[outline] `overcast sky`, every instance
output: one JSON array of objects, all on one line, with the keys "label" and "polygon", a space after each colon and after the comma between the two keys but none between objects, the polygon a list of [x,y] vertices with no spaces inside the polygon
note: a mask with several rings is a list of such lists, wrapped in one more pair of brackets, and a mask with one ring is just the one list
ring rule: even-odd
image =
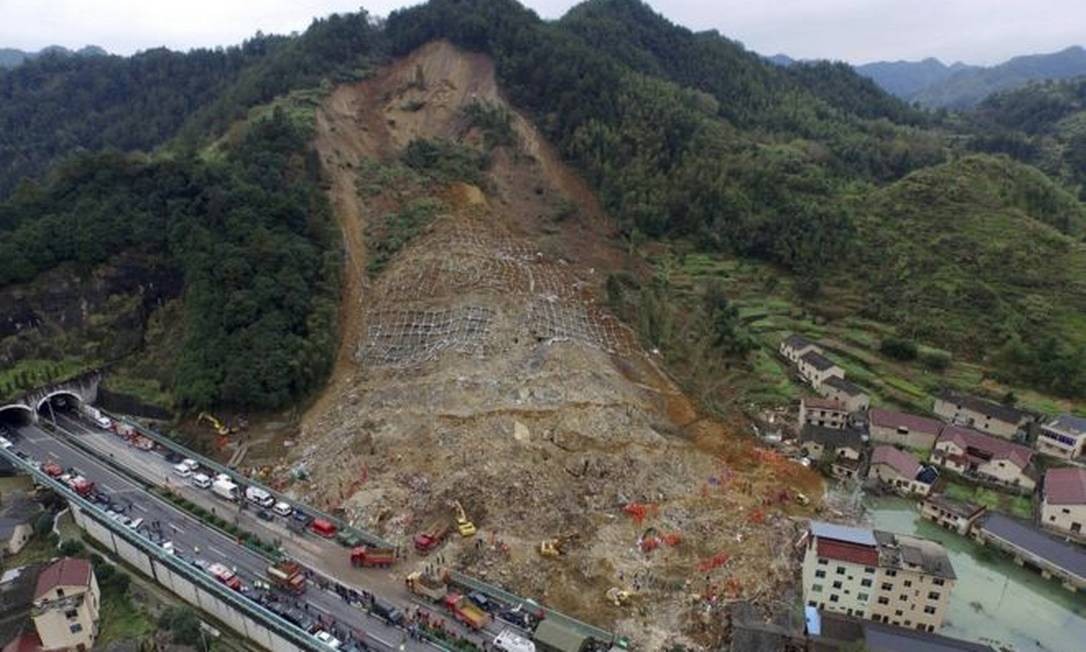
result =
[{"label": "overcast sky", "polygon": [[[1054,51],[1086,42],[1086,0],[650,0],[651,4],[673,21],[696,30],[715,29],[763,54],[785,53],[797,58],[828,58],[860,63],[876,60],[917,59],[929,56],[980,64],[994,64],[1018,54]],[[312,16],[366,7],[372,14],[383,15],[398,7],[416,3],[409,0],[65,0],[0,0],[0,46],[34,50],[53,43],[73,48],[94,43],[120,55],[162,45],[175,49],[235,44],[257,31],[284,33],[304,29]],[[575,3],[571,0],[528,0],[524,3],[546,18],[556,18]]]}]

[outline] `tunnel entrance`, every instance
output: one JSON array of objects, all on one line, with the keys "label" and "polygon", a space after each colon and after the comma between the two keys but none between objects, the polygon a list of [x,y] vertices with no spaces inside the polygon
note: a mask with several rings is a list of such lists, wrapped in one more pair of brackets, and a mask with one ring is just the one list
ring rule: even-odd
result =
[{"label": "tunnel entrance", "polygon": [[0,430],[5,429],[13,429],[31,424],[33,421],[33,412],[29,407],[22,405],[8,405],[4,406],[0,406]]},{"label": "tunnel entrance", "polygon": [[38,403],[37,410],[39,418],[45,419],[51,421],[57,416],[63,415],[70,416],[77,416],[79,412],[79,407],[82,402],[80,397],[73,392],[67,391],[59,391],[45,397]]}]

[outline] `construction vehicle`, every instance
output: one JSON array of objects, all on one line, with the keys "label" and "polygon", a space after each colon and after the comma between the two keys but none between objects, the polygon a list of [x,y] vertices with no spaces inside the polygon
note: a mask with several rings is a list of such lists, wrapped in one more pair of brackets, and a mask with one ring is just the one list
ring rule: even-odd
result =
[{"label": "construction vehicle", "polygon": [[198,423],[208,423],[218,436],[225,437],[235,433],[235,429],[228,426],[212,415],[206,412],[201,412],[198,416]]},{"label": "construction vehicle", "polygon": [[379,548],[367,546],[358,546],[352,550],[350,558],[352,566],[359,567],[389,567],[395,562],[395,549],[391,548]]},{"label": "construction vehicle", "polygon": [[268,566],[266,572],[271,583],[280,588],[288,591],[297,595],[304,593],[306,589],[306,578],[302,568],[297,562],[285,560],[271,566]]},{"label": "construction vehicle", "polygon": [[490,615],[484,611],[463,595],[453,592],[448,592],[444,598],[445,605],[450,609],[455,619],[472,629],[477,631],[482,629],[490,623]]},{"label": "construction vehicle", "polygon": [[440,602],[446,597],[448,590],[446,583],[440,579],[429,574],[418,571],[409,574],[405,579],[405,583],[408,589],[417,595],[428,598],[435,602]]},{"label": "construction vehicle", "polygon": [[606,591],[606,598],[616,606],[620,607],[628,605],[634,594],[630,591],[616,587],[612,587]]},{"label": "construction vehicle", "polygon": [[541,556],[553,558],[566,554],[565,546],[574,540],[578,537],[578,533],[567,533],[551,539],[541,541],[538,549]]},{"label": "construction vehicle", "polygon": [[475,524],[467,518],[465,511],[459,500],[453,502],[454,509],[456,510],[456,521],[457,529],[462,537],[470,537],[475,535],[477,531]]},{"label": "construction vehicle", "polygon": [[413,540],[415,549],[421,554],[425,555],[439,546],[444,540],[448,534],[450,527],[444,520],[437,520],[425,530],[416,535]]}]

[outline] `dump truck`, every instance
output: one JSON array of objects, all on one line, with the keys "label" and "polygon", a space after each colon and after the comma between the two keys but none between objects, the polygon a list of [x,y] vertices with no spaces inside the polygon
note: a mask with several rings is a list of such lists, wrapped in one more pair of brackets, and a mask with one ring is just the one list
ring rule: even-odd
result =
[{"label": "dump truck", "polygon": [[490,621],[490,615],[485,612],[466,597],[458,593],[450,592],[445,595],[444,600],[445,605],[449,608],[456,620],[474,630],[479,630],[485,627]]},{"label": "dump truck", "polygon": [[423,555],[425,555],[439,546],[448,535],[450,528],[447,522],[440,520],[434,522],[425,530],[415,535],[413,541],[416,551]]},{"label": "dump truck", "polygon": [[408,589],[417,595],[428,598],[435,602],[440,602],[445,598],[448,592],[447,585],[441,580],[426,573],[417,571],[411,573],[406,577],[405,582]]},{"label": "dump truck", "polygon": [[305,592],[307,582],[302,568],[297,562],[284,560],[272,566],[268,566],[266,572],[269,579],[272,584],[280,588],[295,594],[301,594]]},{"label": "dump truck", "polygon": [[379,548],[367,546],[358,546],[352,550],[350,558],[351,564],[356,567],[387,567],[392,565],[395,560],[395,549],[391,548]]}]

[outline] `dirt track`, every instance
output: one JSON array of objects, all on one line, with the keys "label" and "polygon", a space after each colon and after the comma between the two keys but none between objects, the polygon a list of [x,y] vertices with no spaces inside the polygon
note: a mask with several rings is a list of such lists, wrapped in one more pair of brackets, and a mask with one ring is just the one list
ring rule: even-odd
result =
[{"label": "dirt track", "polygon": [[[704,418],[640,347],[633,332],[612,318],[596,299],[607,271],[628,265],[612,225],[582,181],[563,164],[527,121],[516,116],[517,151],[497,150],[483,188],[464,185],[423,189],[402,187],[364,196],[357,187],[359,169],[369,162],[390,162],[414,138],[444,138],[477,144],[480,134],[466,128],[461,110],[472,101],[503,103],[488,58],[461,52],[446,43],[432,43],[362,83],[338,87],[318,112],[316,145],[331,179],[330,195],[344,234],[347,257],[341,325],[343,338],[332,383],[303,418],[303,437],[292,454],[316,480],[294,484],[295,491],[406,544],[410,536],[435,517],[449,517],[449,500],[460,499],[481,530],[476,540],[453,540],[445,552],[457,565],[595,623],[632,635],[646,649],[659,649],[665,642],[710,643],[714,633],[697,624],[709,596],[749,595],[788,583],[792,571],[780,562],[793,530],[784,513],[798,510],[779,490],[793,486],[814,495],[820,484],[807,470],[760,453],[730,428]],[[366,272],[366,226],[420,192],[439,198],[446,209],[430,228],[397,254],[372,284]],[[541,539],[568,532],[578,535],[566,558],[544,560],[536,552]],[[613,607],[603,596],[614,585],[639,593],[630,607]],[[652,527],[660,547],[646,554],[637,542]],[[579,206],[576,217],[556,219],[565,198]]]}]

